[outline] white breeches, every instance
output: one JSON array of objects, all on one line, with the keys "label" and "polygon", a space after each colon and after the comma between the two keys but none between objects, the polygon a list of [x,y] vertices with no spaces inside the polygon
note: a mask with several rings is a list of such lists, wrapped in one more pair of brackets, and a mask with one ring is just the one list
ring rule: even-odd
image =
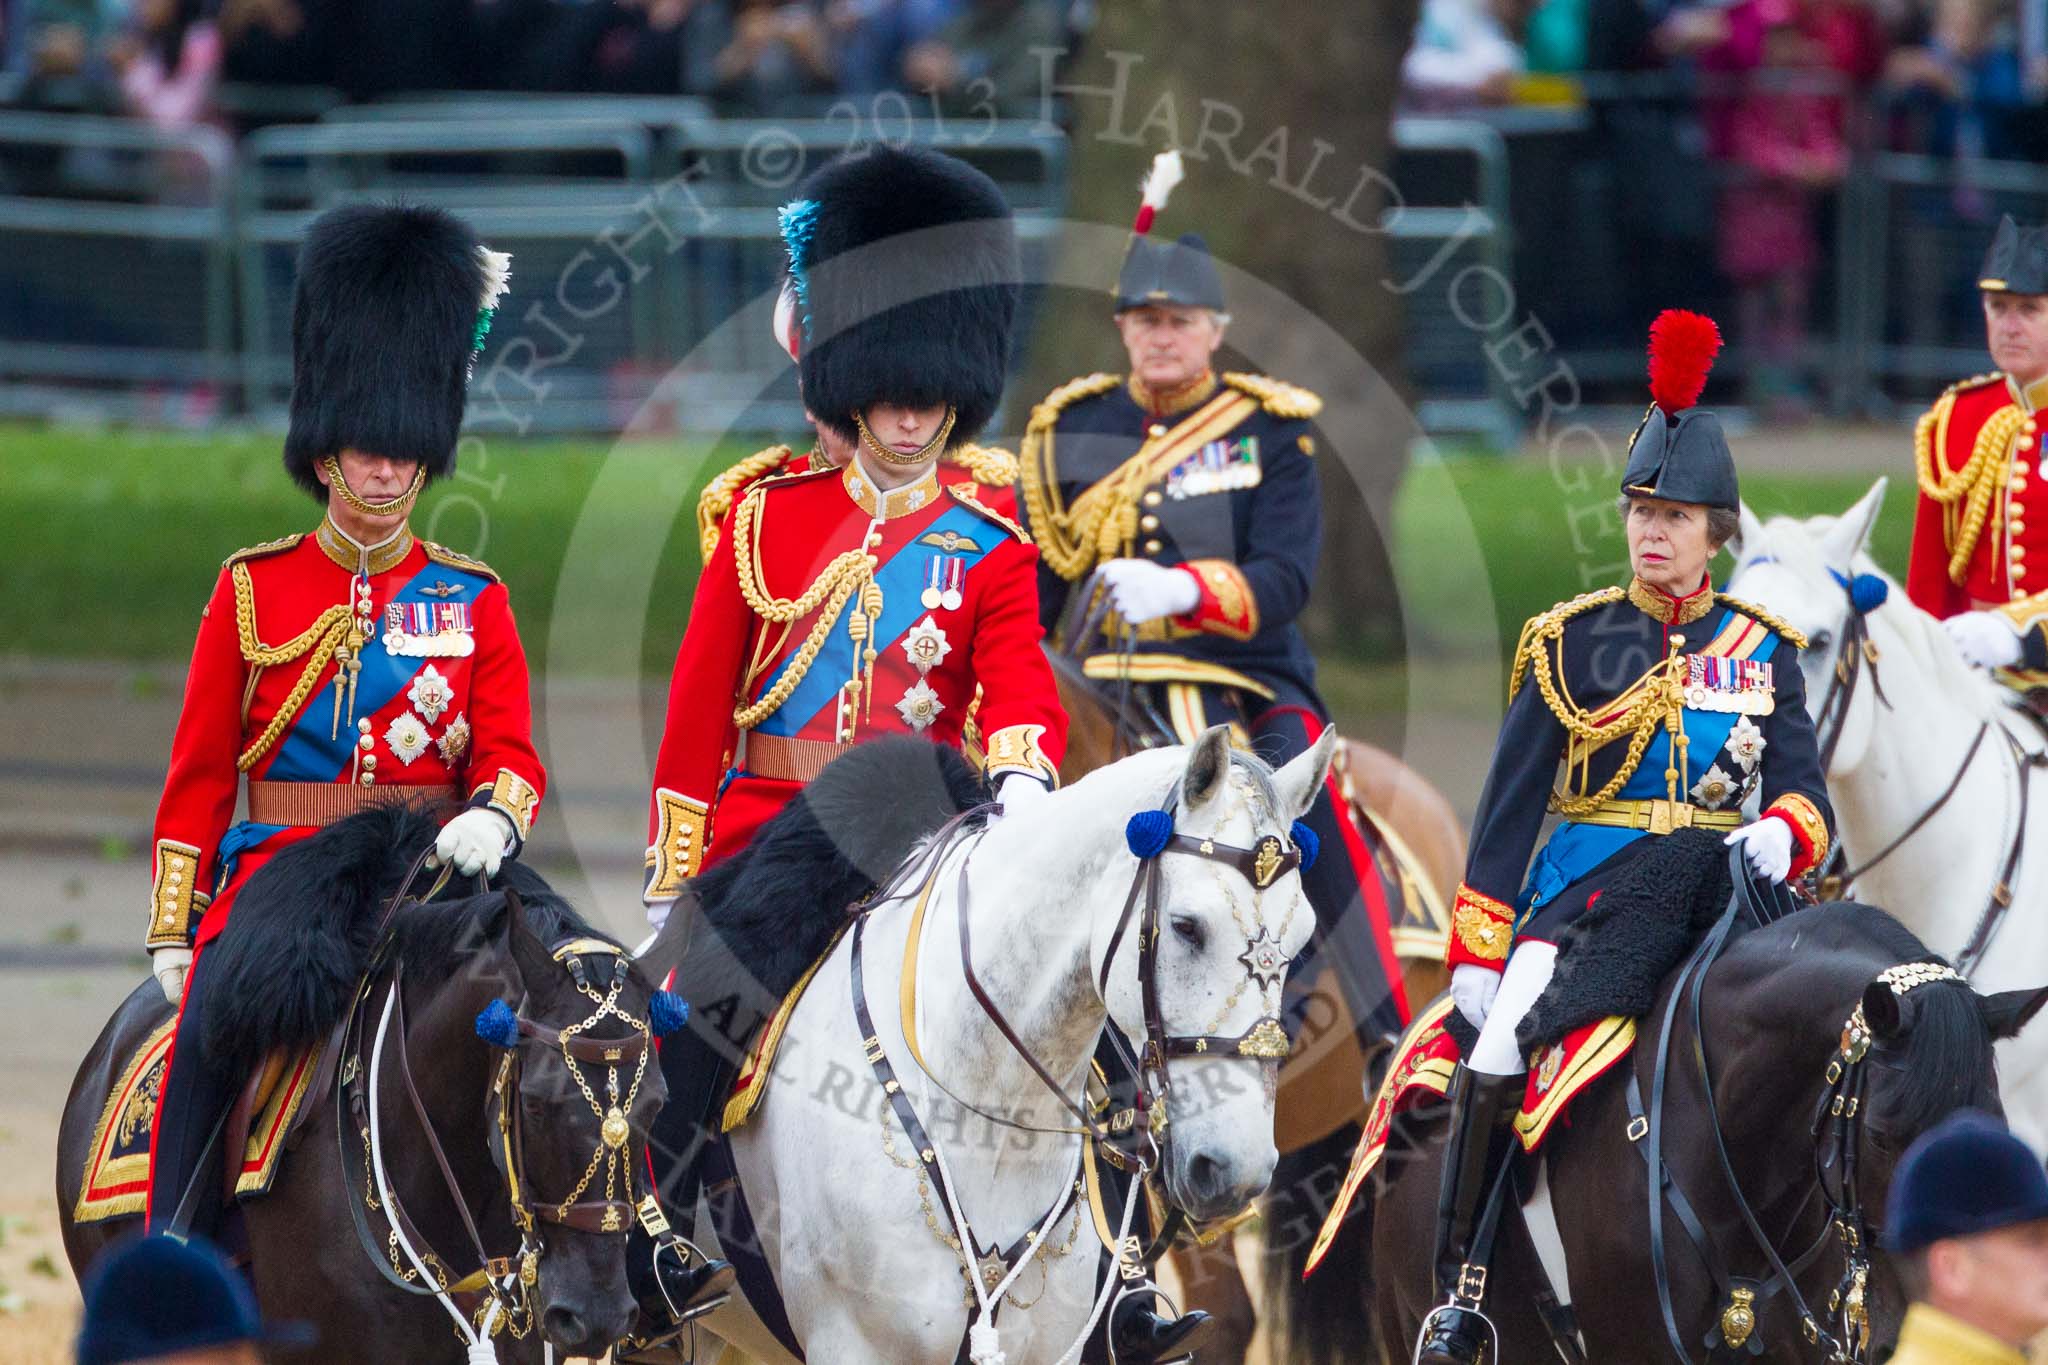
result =
[{"label": "white breeches", "polygon": [[1515,1034],[1518,1025],[1552,979],[1557,952],[1555,945],[1539,941],[1531,941],[1515,946],[1507,962],[1497,994],[1466,1065],[1475,1072],[1499,1076],[1521,1074],[1526,1068]]}]

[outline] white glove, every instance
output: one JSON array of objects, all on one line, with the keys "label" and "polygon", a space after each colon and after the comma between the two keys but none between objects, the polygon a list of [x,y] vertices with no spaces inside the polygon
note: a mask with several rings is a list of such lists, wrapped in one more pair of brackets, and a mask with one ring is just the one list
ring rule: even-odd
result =
[{"label": "white glove", "polygon": [[672,898],[646,903],[646,919],[657,934],[663,929],[676,901]]},{"label": "white glove", "polygon": [[509,820],[499,812],[486,808],[472,808],[459,813],[443,827],[436,841],[435,854],[440,861],[452,864],[456,870],[466,876],[482,873],[486,878],[495,876],[514,838],[514,830]]},{"label": "white glove", "polygon": [[1193,610],[1200,603],[1200,587],[1192,575],[1179,569],[1137,559],[1116,559],[1104,564],[1100,571],[1115,610],[1127,622],[1134,625]]},{"label": "white glove", "polygon": [[1450,987],[1453,999],[1460,1013],[1476,1028],[1482,1028],[1492,1007],[1502,979],[1502,972],[1474,963],[1463,963],[1453,968]]},{"label": "white glove", "polygon": [[1987,611],[1970,611],[1945,619],[1942,623],[1958,651],[1968,664],[1987,669],[2006,667],[2018,663],[2023,653],[2021,636],[2001,614]]},{"label": "white glove", "polygon": [[1050,791],[1041,779],[1026,773],[1012,772],[1002,776],[997,785],[996,797],[1002,807],[1001,818],[1007,818],[1027,811],[1049,797]]},{"label": "white glove", "polygon": [[188,972],[194,960],[194,951],[189,947],[168,946],[151,950],[151,971],[163,990],[168,1001],[175,1007],[180,1004]]},{"label": "white glove", "polygon": [[1742,845],[1751,870],[1758,876],[1772,882],[1782,882],[1789,873],[1793,855],[1793,838],[1791,829],[1786,821],[1773,817],[1767,817],[1737,829],[1727,836],[1723,843],[1729,846]]}]

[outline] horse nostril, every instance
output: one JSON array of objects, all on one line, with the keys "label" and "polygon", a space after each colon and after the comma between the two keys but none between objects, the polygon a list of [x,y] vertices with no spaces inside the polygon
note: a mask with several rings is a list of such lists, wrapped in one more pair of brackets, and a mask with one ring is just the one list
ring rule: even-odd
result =
[{"label": "horse nostril", "polygon": [[1208,1155],[1197,1155],[1191,1160],[1189,1168],[1189,1181],[1194,1193],[1204,1199],[1214,1198],[1222,1192],[1224,1184],[1222,1166]]},{"label": "horse nostril", "polygon": [[572,1350],[583,1345],[590,1335],[584,1321],[575,1311],[559,1306],[547,1308],[543,1316],[543,1329],[548,1339],[564,1350]]}]

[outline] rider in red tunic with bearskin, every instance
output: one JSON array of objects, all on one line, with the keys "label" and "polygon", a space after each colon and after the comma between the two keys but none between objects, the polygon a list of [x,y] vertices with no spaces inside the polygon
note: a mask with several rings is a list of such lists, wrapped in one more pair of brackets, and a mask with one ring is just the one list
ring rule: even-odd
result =
[{"label": "rider in red tunic with bearskin", "polygon": [[314,222],[302,253],[293,306],[293,385],[284,460],[288,472],[326,511],[317,526],[229,556],[202,615],[153,834],[154,866],[146,937],[154,973],[181,1014],[155,1121],[149,1219],[152,1230],[170,1223],[182,1200],[202,1224],[216,1213],[216,1200],[186,1198],[195,1181],[210,1189],[199,1163],[240,1079],[210,1064],[204,1045],[208,990],[205,948],[223,933],[240,887],[277,851],[370,804],[415,803],[446,814],[436,853],[463,873],[491,875],[527,838],[546,780],[531,737],[528,667],[503,582],[484,564],[415,537],[407,520],[421,487],[452,472],[469,368],[508,276],[509,257],[488,251],[458,218],[424,207],[346,206]]}]

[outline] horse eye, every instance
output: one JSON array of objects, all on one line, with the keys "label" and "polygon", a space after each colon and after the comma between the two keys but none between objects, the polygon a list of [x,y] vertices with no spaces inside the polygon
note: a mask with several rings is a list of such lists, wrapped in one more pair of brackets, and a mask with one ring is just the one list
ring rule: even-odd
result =
[{"label": "horse eye", "polygon": [[1825,648],[1832,643],[1832,632],[1823,630],[1810,635],[1808,639],[1808,645],[1809,651],[1817,651]]},{"label": "horse eye", "polygon": [[1171,918],[1171,927],[1176,935],[1192,948],[1199,951],[1205,945],[1205,934],[1201,922],[1191,916],[1177,915]]}]

